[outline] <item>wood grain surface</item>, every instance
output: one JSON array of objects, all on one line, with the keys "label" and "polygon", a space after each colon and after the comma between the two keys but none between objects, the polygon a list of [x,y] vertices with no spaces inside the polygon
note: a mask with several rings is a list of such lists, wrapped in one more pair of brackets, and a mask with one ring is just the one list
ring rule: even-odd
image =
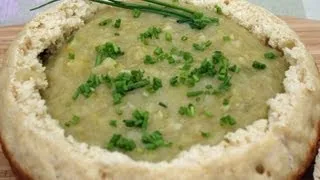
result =
[{"label": "wood grain surface", "polygon": [[[296,31],[300,38],[305,44],[310,53],[312,54],[319,69],[320,69],[320,21],[316,21],[303,19],[299,19],[290,17],[280,17],[288,23],[290,27]],[[12,26],[8,27],[0,27],[0,63],[2,57],[3,59],[7,48],[11,42],[17,35],[21,30],[23,26]],[[10,167],[7,161],[3,155],[0,149],[0,180],[13,180],[15,179]],[[303,179],[307,180],[312,179],[312,167]]]}]

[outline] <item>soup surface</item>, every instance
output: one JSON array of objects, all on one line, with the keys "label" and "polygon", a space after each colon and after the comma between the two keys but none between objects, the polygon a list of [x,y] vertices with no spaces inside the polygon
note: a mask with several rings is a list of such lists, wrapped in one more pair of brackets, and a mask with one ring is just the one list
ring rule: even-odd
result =
[{"label": "soup surface", "polygon": [[268,108],[266,101],[283,91],[282,82],[284,78],[284,73],[288,66],[281,53],[266,46],[246,30],[227,18],[218,14],[213,10],[202,10],[207,16],[220,18],[219,24],[211,24],[201,30],[193,29],[186,24],[176,23],[176,19],[154,14],[133,12],[129,10],[114,8],[107,8],[96,15],[83,27],[79,29],[69,41],[50,58],[46,67],[46,72],[49,83],[49,88],[42,92],[50,114],[57,119],[65,130],[67,135],[71,135],[78,140],[93,145],[97,145],[110,150],[124,152],[134,159],[154,162],[173,159],[180,151],[189,149],[192,145],[199,144],[213,145],[219,143],[227,133],[251,124],[256,120],[267,117]]}]

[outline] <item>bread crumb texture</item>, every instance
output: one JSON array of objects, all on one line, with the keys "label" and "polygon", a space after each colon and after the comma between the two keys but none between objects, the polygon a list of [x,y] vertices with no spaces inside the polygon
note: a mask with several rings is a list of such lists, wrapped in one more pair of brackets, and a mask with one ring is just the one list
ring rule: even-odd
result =
[{"label": "bread crumb texture", "polygon": [[[39,15],[32,21],[26,25],[23,31],[9,49],[7,58],[3,64],[0,73],[0,121],[1,137],[12,159],[16,161],[24,172],[28,173],[33,179],[119,179],[123,180],[160,179],[185,180],[204,179],[246,179],[250,180],[279,179],[296,179],[309,164],[311,153],[316,146],[320,116],[319,93],[320,88],[319,75],[314,62],[297,36],[283,21],[261,8],[242,0],[192,0],[195,4],[213,9],[216,4],[222,7],[223,13],[250,31],[269,45],[282,51],[285,57],[291,66],[287,72],[284,82],[285,93],[278,94],[267,102],[270,107],[268,119],[262,119],[245,128],[226,135],[224,140],[216,146],[194,145],[190,150],[182,152],[172,161],[155,163],[136,161],[121,153],[108,151],[95,146],[89,146],[85,143],[78,142],[71,136],[65,138],[64,131],[52,117],[47,112],[45,102],[41,97],[39,91],[49,86],[44,72],[45,68],[40,61],[39,55],[53,51],[64,43],[68,36],[85,24],[86,20],[92,16],[101,8],[106,6],[94,4],[84,0],[63,0],[60,4]],[[320,170],[316,168],[315,177],[319,177]]]}]

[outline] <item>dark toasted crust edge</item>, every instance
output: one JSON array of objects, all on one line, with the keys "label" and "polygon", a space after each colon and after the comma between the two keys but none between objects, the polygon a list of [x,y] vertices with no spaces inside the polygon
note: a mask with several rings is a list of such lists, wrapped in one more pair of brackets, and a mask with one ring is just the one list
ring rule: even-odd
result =
[{"label": "dark toasted crust edge", "polygon": [[8,161],[13,172],[17,179],[18,180],[31,180],[33,179],[30,174],[23,169],[10,153],[6,146],[6,145],[3,140],[1,134],[0,135],[0,142],[3,153]]},{"label": "dark toasted crust edge", "polygon": [[296,180],[301,180],[302,178],[305,174],[308,169],[312,164],[317,154],[318,150],[320,143],[319,145],[320,137],[320,120],[318,124],[318,125],[316,141],[312,141],[311,147],[309,151],[308,156],[305,161],[299,169],[294,173],[293,174],[289,179]]}]

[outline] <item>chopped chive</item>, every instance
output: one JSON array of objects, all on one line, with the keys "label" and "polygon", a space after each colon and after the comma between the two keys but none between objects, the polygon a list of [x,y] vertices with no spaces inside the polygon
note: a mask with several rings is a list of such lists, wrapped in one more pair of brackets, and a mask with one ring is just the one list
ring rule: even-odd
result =
[{"label": "chopped chive", "polygon": [[105,146],[105,148],[112,151],[116,149],[117,148],[126,152],[127,151],[131,151],[135,149],[136,148],[136,144],[135,143],[132,139],[126,138],[119,134],[113,134],[112,138],[109,141]]},{"label": "chopped chive", "polygon": [[224,99],[223,101],[223,105],[226,106],[230,105],[229,104],[229,99]]},{"label": "chopped chive", "polygon": [[236,65],[232,65],[234,66],[229,67],[229,70],[233,72],[237,72],[236,73],[240,72],[240,68]]},{"label": "chopped chive", "polygon": [[141,41],[142,42],[146,45],[148,45],[149,44],[148,39],[159,39],[159,36],[161,32],[162,34],[162,29],[158,27],[152,26],[153,27],[149,27],[145,32],[141,33],[140,32],[139,38]]},{"label": "chopped chive", "polygon": [[156,47],[156,49],[154,51],[154,55],[160,55],[164,53],[162,48],[158,47]]},{"label": "chopped chive", "polygon": [[188,106],[182,106],[178,109],[180,110],[178,111],[180,115],[185,115],[191,117],[193,117],[195,114],[195,108],[193,104],[189,104]]},{"label": "chopped chive", "polygon": [[162,102],[159,102],[158,105],[164,107],[164,108],[168,108],[168,106]]},{"label": "chopped chive", "polygon": [[72,119],[64,124],[66,127],[69,127],[79,124],[80,120],[80,117],[79,117],[75,115],[73,115]]},{"label": "chopped chive", "polygon": [[205,138],[209,138],[210,137],[210,133],[201,131],[201,136]]},{"label": "chopped chive", "polygon": [[114,25],[115,28],[120,28],[121,24],[122,19],[121,21],[121,19],[117,19]]},{"label": "chopped chive", "polygon": [[102,83],[101,77],[94,74],[91,74],[86,82],[80,85],[75,92],[72,98],[75,100],[81,95],[83,95],[85,98],[89,98],[94,92],[97,87]]},{"label": "chopped chive", "polygon": [[213,41],[208,40],[208,41],[200,43],[201,44],[194,43],[193,46],[194,49],[199,51],[203,51],[207,49],[207,48],[211,46],[212,42]]},{"label": "chopped chive", "polygon": [[155,64],[157,62],[152,56],[148,55],[146,55],[144,59],[144,64]]},{"label": "chopped chive", "polygon": [[196,99],[196,102],[200,102],[201,98],[200,97],[196,97],[195,101]]},{"label": "chopped chive", "polygon": [[201,95],[205,92],[203,91],[189,91],[191,92],[187,92],[187,97],[193,97]]},{"label": "chopped chive", "polygon": [[133,9],[132,13],[134,18],[139,18],[141,14],[141,11],[137,9]]},{"label": "chopped chive", "polygon": [[182,36],[181,39],[183,41],[187,41],[188,39],[188,37],[186,36]]},{"label": "chopped chive", "polygon": [[165,37],[166,41],[172,42],[170,41],[172,41],[172,37],[171,33],[166,32],[165,35]]},{"label": "chopped chive", "polygon": [[232,126],[236,124],[236,122],[235,118],[231,117],[233,116],[227,115],[225,117],[224,115],[221,119],[220,117],[220,126]]},{"label": "chopped chive", "polygon": [[102,21],[97,25],[101,26],[105,26],[112,23],[112,19],[108,18],[110,19],[106,19]]},{"label": "chopped chive", "polygon": [[143,128],[141,129],[146,130],[148,125],[149,113],[148,111],[142,111],[136,110],[132,112],[132,119],[128,120],[123,120],[123,121],[127,127],[132,127]]},{"label": "chopped chive", "polygon": [[231,41],[231,37],[229,36],[223,36],[223,41],[227,42],[230,41]]},{"label": "chopped chive", "polygon": [[217,13],[217,14],[222,15],[223,14],[222,9],[220,6],[216,5],[215,4],[215,9]]},{"label": "chopped chive", "polygon": [[254,61],[252,65],[252,67],[258,70],[261,70],[266,69],[267,66],[264,64],[257,61]]},{"label": "chopped chive", "polygon": [[176,61],[173,56],[169,56],[167,59],[169,64],[175,64],[176,62]]},{"label": "chopped chive", "polygon": [[70,52],[68,55],[68,59],[73,60],[75,59],[75,54]]},{"label": "chopped chive", "polygon": [[116,36],[120,36],[120,33],[117,32],[113,34]]},{"label": "chopped chive", "polygon": [[162,80],[158,78],[154,77],[152,83],[148,88],[147,86],[147,90],[151,93],[154,93],[155,92],[163,86],[162,84]]},{"label": "chopped chive", "polygon": [[176,87],[174,86],[178,86],[179,85],[178,76],[175,76],[171,78],[170,81],[170,85]]},{"label": "chopped chive", "polygon": [[[219,23],[219,19],[215,17],[210,17],[206,16],[201,12],[199,12],[172,4],[163,2],[158,0],[144,0],[142,1],[149,2],[144,4],[127,2],[115,0],[106,1],[104,0],[89,0],[93,2],[94,2],[108,5],[121,8],[133,10],[133,9],[137,9],[146,12],[167,16],[178,18],[177,23],[181,24],[184,23],[188,24],[192,29],[196,29],[200,30],[205,28],[206,27],[211,24],[214,25],[218,25]],[[43,7],[60,0],[53,0],[46,3],[44,4],[31,9],[30,10],[32,11]]]},{"label": "chopped chive", "polygon": [[109,120],[109,125],[113,127],[117,127],[117,120],[111,120],[110,122]]},{"label": "chopped chive", "polygon": [[113,59],[115,59],[119,57],[124,55],[124,53],[119,46],[112,42],[107,42],[104,44],[100,45],[95,48],[96,52],[95,66],[97,66],[99,65],[109,57]]},{"label": "chopped chive", "polygon": [[267,59],[274,59],[278,57],[272,52],[268,52],[264,54],[264,57]]},{"label": "chopped chive", "polygon": [[143,133],[141,141],[144,145],[146,149],[150,150],[154,150],[161,147],[169,147],[173,144],[170,142],[166,142],[163,137],[161,133],[158,131],[153,131],[155,132],[149,133],[145,132]]}]

